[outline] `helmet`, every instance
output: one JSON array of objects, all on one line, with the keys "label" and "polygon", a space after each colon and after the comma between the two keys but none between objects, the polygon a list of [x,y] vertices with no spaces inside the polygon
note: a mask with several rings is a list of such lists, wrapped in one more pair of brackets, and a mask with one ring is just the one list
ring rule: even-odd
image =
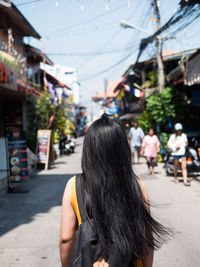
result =
[{"label": "helmet", "polygon": [[182,124],[180,123],[176,123],[174,127],[175,130],[182,130],[183,128]]}]

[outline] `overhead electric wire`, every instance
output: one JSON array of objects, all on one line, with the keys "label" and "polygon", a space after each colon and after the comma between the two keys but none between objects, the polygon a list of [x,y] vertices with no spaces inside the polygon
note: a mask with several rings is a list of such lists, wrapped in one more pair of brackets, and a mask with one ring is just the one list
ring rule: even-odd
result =
[{"label": "overhead electric wire", "polygon": [[[139,21],[141,21],[141,23],[136,26],[140,26],[140,28],[145,29],[146,29],[150,21],[151,16],[151,12],[152,6],[150,6],[146,11],[144,17],[144,19]],[[131,36],[131,38],[130,38],[128,43],[130,43],[130,39],[131,40],[135,39],[135,35],[137,39],[140,43],[139,38],[142,33],[142,32],[137,30],[136,28],[134,31],[133,29],[133,34]],[[146,6],[146,4],[144,0],[143,5],[141,9],[140,8],[141,12],[140,17],[143,13],[144,15],[144,10]],[[137,10],[137,9],[139,6],[138,4],[136,10],[133,10],[138,13]],[[132,18],[130,17],[125,21],[128,21]],[[138,44],[138,50],[139,48],[139,42]],[[127,50],[124,50],[124,54],[126,51]]]},{"label": "overhead electric wire", "polygon": [[[121,29],[117,30],[103,45],[98,51],[100,51],[104,49],[109,43],[110,45],[110,42],[114,40],[114,38],[118,35],[121,30]],[[80,65],[77,69],[78,70],[79,70],[87,64],[92,60],[95,59],[93,58],[97,56],[95,55],[93,56],[85,62]]]},{"label": "overhead electric wire", "polygon": [[127,5],[125,4],[124,4],[120,6],[111,10],[108,11],[110,12],[103,13],[90,19],[83,21],[85,22],[80,22],[70,26],[63,28],[58,29],[43,36],[44,37],[53,35],[55,33],[61,32],[66,30],[74,28],[78,26],[92,22],[95,22],[93,21],[97,20],[102,17],[109,15],[114,12],[120,9],[125,6]]},{"label": "overhead electric wire", "polygon": [[[123,62],[129,57],[130,57],[131,54],[132,56],[133,51],[129,52],[131,53],[127,53],[129,54],[125,56],[116,63],[113,65],[112,65],[104,70],[93,75],[89,76],[85,78],[80,79],[80,80],[84,81],[82,80],[93,78],[107,72],[108,71],[114,68],[119,65]],[[145,21],[144,20],[143,24],[146,24],[148,21],[149,20]],[[147,11],[147,15],[149,13],[149,11]],[[111,41],[113,38],[114,37],[111,37]],[[110,41],[106,42],[109,43],[110,43]],[[149,18],[147,16],[145,17]],[[104,47],[106,45],[105,43]],[[138,37],[138,34],[137,35]]]},{"label": "overhead electric wire", "polygon": [[31,4],[39,2],[42,2],[46,0],[30,0],[32,1],[28,1],[17,4],[15,4],[17,7]]},{"label": "overhead electric wire", "polygon": [[142,40],[140,45],[140,49],[137,58],[136,63],[137,63],[141,55],[148,45],[156,40],[157,36],[159,35],[168,29],[172,28],[173,27],[177,27],[173,32],[172,30],[172,34],[176,34],[178,33],[187,27],[191,24],[197,19],[200,18],[200,5],[199,0],[197,1],[192,1],[196,4],[185,3],[185,6],[182,6],[182,1],[179,2],[179,8],[173,16],[157,31],[152,35],[149,37]]},{"label": "overhead electric wire", "polygon": [[[110,39],[109,37],[109,40],[101,47],[99,51],[103,50],[109,43],[110,45],[110,42],[114,40],[114,39],[121,31],[121,29],[120,29],[115,33],[114,34]],[[97,56],[95,54],[94,56],[89,59],[89,60],[82,64],[77,68],[79,70],[87,64],[93,59],[95,59],[93,58]],[[129,16],[127,19],[130,19],[135,11],[135,9]]]},{"label": "overhead electric wire", "polygon": [[134,51],[132,51],[124,57],[122,58],[114,64],[110,66],[102,71],[101,71],[89,76],[81,78],[79,78],[80,81],[84,81],[85,80],[94,78],[102,74],[107,72],[113,68],[120,64],[124,61],[129,57],[131,56]]},{"label": "overhead electric wire", "polygon": [[114,49],[106,51],[98,51],[81,53],[79,52],[65,52],[53,53],[54,52],[45,53],[49,56],[66,56],[64,55],[69,56],[90,56],[97,55],[108,54],[117,53],[121,51],[124,51],[125,49],[129,49],[134,47],[138,45],[140,43],[134,43],[133,45],[125,47],[126,48],[119,49],[115,49],[114,51]]},{"label": "overhead electric wire", "polygon": [[[84,33],[88,33],[101,30],[103,29],[107,29],[118,25],[117,23],[112,23],[114,24],[109,23],[107,24],[106,24],[98,26],[94,26],[89,28],[90,27],[85,28],[81,28],[73,31],[69,31],[64,33],[62,31],[62,33],[58,33],[57,35],[53,35],[53,37],[47,36],[47,35],[44,37],[42,37],[46,39],[59,38],[64,38],[69,35],[71,36],[71,35]],[[59,36],[60,34],[62,35],[60,36]]]},{"label": "overhead electric wire", "polygon": [[[141,12],[142,13],[138,13],[138,11],[139,5],[136,6],[136,10],[135,8],[129,17],[124,20],[129,21],[132,19],[132,18],[134,14],[138,14],[138,18],[139,16],[140,18],[141,23],[138,25],[142,28],[145,28],[146,24],[148,24],[149,20],[149,16],[150,10],[146,10],[148,11],[143,16],[146,4],[147,3],[143,2],[143,5],[141,9],[140,8]],[[141,33],[142,32],[137,32],[137,30],[134,30],[130,37],[128,42],[126,43],[130,45],[130,43],[131,41],[137,39],[138,42],[139,40],[138,36],[139,37]],[[133,46],[131,46],[130,48],[126,47],[123,50],[122,57],[124,57],[127,51],[127,49],[133,48]],[[109,73],[112,74],[116,69],[116,68],[120,66],[121,64],[119,64],[112,68],[112,72]],[[139,47],[139,43],[138,43],[134,45],[135,46]],[[128,58],[128,57],[122,63],[126,64],[125,63],[125,62]],[[121,68],[123,66],[119,67]],[[144,16],[144,20],[143,18]],[[135,20],[135,17],[134,18]]]}]

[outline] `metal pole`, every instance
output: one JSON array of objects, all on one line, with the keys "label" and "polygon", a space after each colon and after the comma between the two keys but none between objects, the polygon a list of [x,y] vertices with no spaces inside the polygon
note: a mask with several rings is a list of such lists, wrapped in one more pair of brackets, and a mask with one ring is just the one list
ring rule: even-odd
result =
[{"label": "metal pole", "polygon": [[152,32],[147,31],[137,26],[133,25],[129,23],[124,20],[121,20],[120,22],[120,26],[126,29],[127,28],[129,28],[136,29],[145,33],[149,35],[152,35]]},{"label": "metal pole", "polygon": [[[158,86],[160,93],[164,88],[165,84],[164,69],[162,58],[162,39],[160,35],[158,35],[157,38],[157,57],[158,73]],[[161,27],[160,15],[159,8],[158,0],[153,0],[154,8],[154,13],[156,17],[156,25],[158,31]]]}]

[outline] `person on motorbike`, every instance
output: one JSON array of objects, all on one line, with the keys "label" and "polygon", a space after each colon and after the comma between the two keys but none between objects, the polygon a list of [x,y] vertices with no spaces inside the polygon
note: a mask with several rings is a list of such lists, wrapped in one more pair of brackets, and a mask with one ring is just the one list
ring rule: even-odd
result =
[{"label": "person on motorbike", "polygon": [[173,158],[174,158],[174,174],[175,182],[178,183],[179,183],[179,181],[177,177],[178,173],[179,163],[179,159],[181,159],[181,165],[184,183],[185,186],[190,186],[190,183],[188,183],[187,176],[187,163],[185,154],[186,150],[186,145],[187,147],[188,142],[186,134],[182,133],[183,127],[181,123],[176,123],[174,127],[175,131],[175,133],[170,136],[167,146],[171,150]]}]

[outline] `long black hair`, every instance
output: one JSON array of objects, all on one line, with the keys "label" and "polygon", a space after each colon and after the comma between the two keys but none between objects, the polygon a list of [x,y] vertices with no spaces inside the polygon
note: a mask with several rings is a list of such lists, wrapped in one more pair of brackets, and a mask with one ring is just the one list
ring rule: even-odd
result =
[{"label": "long black hair", "polygon": [[146,203],[141,190],[141,187],[135,174],[132,169],[131,158],[131,153],[126,134],[121,124],[115,119],[110,118],[105,113],[101,118],[95,121],[89,128],[84,139],[82,157],[82,164],[84,187],[86,198],[86,205],[89,216],[92,220],[93,225],[98,235],[101,253],[100,256],[106,260],[113,245],[113,240],[117,243],[122,256],[134,259],[142,259],[148,253],[151,248],[159,248],[167,233],[166,229],[151,216],[148,207],[148,203]]}]

